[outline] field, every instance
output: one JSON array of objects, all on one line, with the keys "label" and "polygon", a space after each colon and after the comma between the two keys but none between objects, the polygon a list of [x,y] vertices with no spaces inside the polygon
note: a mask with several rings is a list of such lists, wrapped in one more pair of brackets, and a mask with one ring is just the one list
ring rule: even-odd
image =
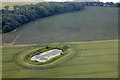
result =
[{"label": "field", "polygon": [[[71,59],[64,62],[60,64],[60,65],[53,68],[43,70],[37,69],[31,69],[22,67],[17,64],[15,58],[16,55],[21,53],[22,52],[31,48],[32,46],[36,47],[38,46],[37,44],[33,45],[23,45],[5,46],[3,48],[3,78],[42,78],[46,77],[53,78],[53,77],[60,78],[117,78],[118,76],[118,40],[103,40],[99,41],[95,41],[79,42],[73,42],[67,43],[65,44],[69,44],[73,47],[70,48],[77,50],[77,54],[71,58]],[[74,54],[74,53],[75,52],[71,53]]]},{"label": "field", "polygon": [[0,9],[2,9],[6,6],[9,6],[10,9],[12,9],[14,5],[21,5],[32,4],[36,4],[38,2],[19,2],[15,1],[17,2],[2,2],[2,7],[1,5]]},{"label": "field", "polygon": [[117,39],[118,35],[118,10],[117,8],[107,7],[86,7],[86,10],[82,11],[73,12],[64,14],[61,14],[44,18],[43,19],[39,19],[30,23],[26,24],[22,26],[18,29],[15,31],[9,33],[3,34],[3,43],[10,43],[14,42],[16,44],[29,44],[44,43],[57,42],[61,42],[82,41],[100,40],[106,40],[113,39]]},{"label": "field", "polygon": [[[26,24],[15,30],[11,32],[3,34],[2,40],[4,44],[9,44],[9,46],[3,46],[2,48],[3,56],[2,54],[3,72],[3,78],[117,78],[118,76],[118,24],[118,10],[117,8],[109,7],[86,7],[86,10],[62,14],[57,15],[48,17],[41,19],[36,20]],[[54,43],[59,44],[61,43],[66,44],[70,44],[71,53],[73,56],[69,59],[63,60],[65,59],[61,58],[62,63],[59,64],[59,65],[52,68],[46,69],[43,70],[34,68],[35,69],[26,68],[22,66],[18,63],[19,60],[15,57],[17,56],[23,52],[28,50],[32,50],[32,47],[37,48],[44,44],[51,45],[56,44]],[[66,56],[69,57],[71,56]]]}]

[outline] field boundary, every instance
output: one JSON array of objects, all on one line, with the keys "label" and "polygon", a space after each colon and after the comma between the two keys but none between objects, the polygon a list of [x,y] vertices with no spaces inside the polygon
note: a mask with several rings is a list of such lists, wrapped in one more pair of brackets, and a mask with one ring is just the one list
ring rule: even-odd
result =
[{"label": "field boundary", "polygon": [[[47,69],[55,67],[66,61],[67,61],[74,57],[77,53],[77,49],[74,50],[70,48],[69,50],[68,48],[68,54],[67,54],[60,58],[54,61],[47,64],[41,65],[36,65],[25,62],[23,58],[25,57],[23,56],[28,55],[25,53],[28,53],[32,51],[34,51],[38,49],[41,49],[39,48],[35,48],[37,49],[29,50],[28,48],[28,50],[21,53],[20,53],[16,56],[15,57],[16,62],[15,63],[21,66],[21,67],[33,69]],[[73,52],[74,52],[74,53],[73,54]]]},{"label": "field boundary", "polygon": [[[100,40],[88,41],[82,41],[70,42],[63,42],[64,43],[66,43],[70,44],[71,43],[71,44],[78,43],[85,43],[98,42],[106,42],[110,41],[108,42],[115,41],[119,41],[119,39],[114,39],[110,40]],[[39,45],[37,44],[17,44],[15,45],[11,45],[7,46],[3,45],[1,45],[5,47],[18,46],[24,46],[35,45]],[[57,42],[55,43],[50,43],[53,44],[63,43],[62,42]],[[42,44],[47,44],[45,43],[44,43]]]}]

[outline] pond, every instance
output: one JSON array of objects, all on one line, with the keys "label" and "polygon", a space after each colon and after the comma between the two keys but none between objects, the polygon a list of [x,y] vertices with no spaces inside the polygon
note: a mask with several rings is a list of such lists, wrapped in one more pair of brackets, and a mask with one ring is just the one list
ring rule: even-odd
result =
[{"label": "pond", "polygon": [[62,50],[57,49],[53,49],[42,53],[38,55],[35,55],[30,59],[33,60],[40,62],[47,62],[45,61],[49,60],[54,57],[61,55],[62,52],[63,54]]}]

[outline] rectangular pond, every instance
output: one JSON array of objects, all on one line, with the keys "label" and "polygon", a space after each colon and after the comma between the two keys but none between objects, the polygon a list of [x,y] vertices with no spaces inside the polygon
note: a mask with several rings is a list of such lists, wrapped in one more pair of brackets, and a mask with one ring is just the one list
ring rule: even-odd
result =
[{"label": "rectangular pond", "polygon": [[30,59],[33,60],[40,62],[44,62],[54,57],[61,55],[62,51],[63,50],[56,49],[52,49],[54,50],[50,50],[45,52],[38,55],[35,55]]}]

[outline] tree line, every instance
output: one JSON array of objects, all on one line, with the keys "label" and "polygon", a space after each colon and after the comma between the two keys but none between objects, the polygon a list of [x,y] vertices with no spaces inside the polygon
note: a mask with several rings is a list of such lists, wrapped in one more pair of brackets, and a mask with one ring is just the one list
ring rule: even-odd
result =
[{"label": "tree line", "polygon": [[100,2],[86,2],[85,5],[88,6],[97,6],[110,7],[120,7],[120,3],[107,2],[106,3]]},{"label": "tree line", "polygon": [[19,5],[14,5],[12,10],[8,8],[10,7],[9,6],[5,6],[3,10],[2,8],[2,33],[4,33],[12,31],[16,29],[22,25],[31,21],[36,20],[34,19],[39,19],[45,17],[57,14],[69,12],[75,11],[79,11],[84,9],[84,3],[76,2],[44,2],[35,4]]}]

